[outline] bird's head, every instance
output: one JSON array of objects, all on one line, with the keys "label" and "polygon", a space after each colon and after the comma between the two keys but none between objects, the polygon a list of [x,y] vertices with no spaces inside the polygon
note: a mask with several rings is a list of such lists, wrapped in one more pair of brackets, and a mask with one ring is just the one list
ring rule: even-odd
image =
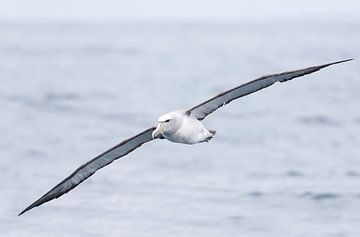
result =
[{"label": "bird's head", "polygon": [[153,131],[152,135],[153,139],[158,138],[164,135],[168,134],[175,133],[180,126],[180,122],[179,116],[175,113],[169,113],[161,116],[160,116],[158,120],[156,129]]}]

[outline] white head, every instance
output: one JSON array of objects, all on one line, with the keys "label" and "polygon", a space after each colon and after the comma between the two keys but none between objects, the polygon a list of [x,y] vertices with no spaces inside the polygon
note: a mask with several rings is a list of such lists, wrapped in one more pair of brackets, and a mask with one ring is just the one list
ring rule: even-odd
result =
[{"label": "white head", "polygon": [[162,136],[166,137],[167,134],[172,134],[176,132],[179,128],[181,126],[180,117],[179,119],[180,115],[177,113],[172,112],[163,115],[159,117],[157,126],[155,130],[153,131],[152,136],[154,139]]}]

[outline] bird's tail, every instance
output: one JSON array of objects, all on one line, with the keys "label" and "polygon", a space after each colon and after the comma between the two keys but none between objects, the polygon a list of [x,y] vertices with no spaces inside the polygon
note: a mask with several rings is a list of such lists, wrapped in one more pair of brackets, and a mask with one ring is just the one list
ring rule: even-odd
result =
[{"label": "bird's tail", "polygon": [[216,131],[211,129],[207,130],[212,134],[213,137],[216,133]]}]

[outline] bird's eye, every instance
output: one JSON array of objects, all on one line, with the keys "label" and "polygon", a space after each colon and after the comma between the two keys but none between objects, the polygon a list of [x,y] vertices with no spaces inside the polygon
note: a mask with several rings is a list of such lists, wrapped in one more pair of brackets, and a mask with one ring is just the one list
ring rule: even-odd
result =
[{"label": "bird's eye", "polygon": [[171,120],[169,119],[168,119],[163,122],[169,122]]}]

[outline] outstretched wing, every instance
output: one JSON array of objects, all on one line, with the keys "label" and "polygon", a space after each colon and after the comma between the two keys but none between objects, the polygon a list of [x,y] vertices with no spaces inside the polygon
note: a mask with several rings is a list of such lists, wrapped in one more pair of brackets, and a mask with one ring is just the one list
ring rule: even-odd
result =
[{"label": "outstretched wing", "polygon": [[223,106],[240,97],[245,96],[272,85],[276,82],[285,82],[294,78],[303,76],[317,71],[328,66],[345,62],[352,60],[353,59],[349,59],[326,64],[317,66],[314,66],[298,70],[291,71],[278,74],[275,74],[261,77],[257,79],[224,92],[188,110],[187,114],[195,117],[199,120],[203,120],[206,116]]},{"label": "outstretched wing", "polygon": [[74,188],[101,168],[126,155],[140,146],[145,143],[153,140],[152,133],[155,129],[155,127],[152,127],[128,139],[123,141],[119,144],[103,153],[86,163],[82,165],[69,176],[36,201],[29,206],[20,213],[18,214],[21,215],[31,209],[51,200],[59,197],[68,192]]}]

